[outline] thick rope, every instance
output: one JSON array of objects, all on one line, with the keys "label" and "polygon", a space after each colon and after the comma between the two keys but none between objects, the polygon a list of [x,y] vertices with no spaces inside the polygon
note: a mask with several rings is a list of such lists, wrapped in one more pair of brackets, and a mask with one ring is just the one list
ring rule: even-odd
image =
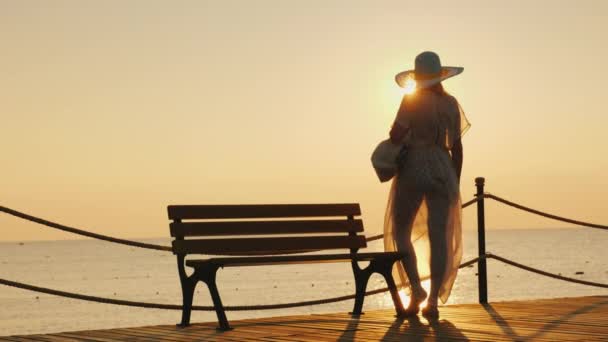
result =
[{"label": "thick rope", "polygon": [[544,271],[528,266],[519,263],[490,253],[486,253],[486,258],[496,259],[502,262],[524,270],[546,276],[551,278],[558,279],[564,281],[576,283],[591,286],[604,288],[608,288],[608,284],[604,284],[586,281],[573,278],[566,277]]},{"label": "thick rope", "polygon": [[[94,302],[135,307],[175,310],[182,310],[182,306],[180,305],[140,302],[100,297],[80,294],[46,288],[8,280],[0,278],[0,284],[27,290],[65,297],[75,299]],[[337,297],[315,300],[289,303],[262,305],[240,306],[224,306],[225,311],[241,311],[260,310],[281,309],[316,305],[325,304],[343,301],[356,298],[355,294]],[[373,295],[389,291],[387,287],[365,292],[365,296]],[[206,311],[215,311],[214,306],[193,306],[193,310]],[[475,258],[462,264],[459,268],[464,268],[477,262],[480,258]]]},{"label": "thick rope", "polygon": [[[0,205],[0,211],[20,218],[26,220],[53,228],[79,235],[115,243],[148,249],[167,251],[172,251],[171,247],[167,246],[145,243],[136,241],[117,238],[88,231],[85,230],[67,226],[61,224],[37,217],[12,209]],[[379,234],[365,239],[368,242],[378,240],[383,238],[383,234]],[[465,208],[478,200],[475,198],[463,204],[462,208]]]},{"label": "thick rope", "polygon": [[[127,306],[135,307],[161,309],[178,310],[182,309],[182,305],[163,304],[157,303],[139,302],[85,295],[35,286],[19,282],[12,281],[0,278],[0,284],[32,291],[76,299],[94,302]],[[280,309],[325,304],[343,301],[355,298],[355,295],[347,295],[338,297],[316,300],[277,304],[263,305],[239,306],[226,306],[225,311],[238,311],[261,310]],[[524,265],[490,253],[488,253],[481,258],[491,258],[528,271],[549,277],[561,280],[584,285],[604,288],[608,288],[608,284],[603,284],[576,279],[554,274]],[[387,292],[389,290],[387,287],[365,292],[366,296]],[[211,306],[193,306],[193,310],[206,311],[212,311],[215,309]],[[459,268],[467,267],[478,262],[480,258],[475,258],[460,265]]]},{"label": "thick rope", "polygon": [[384,234],[380,234],[376,235],[366,238],[366,241],[369,242],[381,239],[384,237]]},{"label": "thick rope", "polygon": [[[136,247],[157,250],[168,251],[172,250],[170,246],[166,246],[146,243],[117,238],[67,226],[30,215],[0,205],[0,211],[26,220],[57,229],[76,234],[110,242]],[[485,192],[484,198],[493,199],[504,204],[532,213],[549,218],[565,222],[588,227],[608,230],[608,226],[590,223],[566,218],[539,211],[504,199],[499,197]],[[366,238],[367,242],[378,240],[383,238],[384,234],[379,234]],[[463,209],[477,202],[479,198],[473,198],[462,205]]]},{"label": "thick rope", "polygon": [[604,225],[595,224],[581,221],[570,219],[547,213],[543,212],[521,205],[491,194],[485,192],[484,197],[487,198],[492,199],[515,208],[525,211],[548,218],[577,225],[593,228],[608,230],[608,226]]},{"label": "thick rope", "polygon": [[[88,301],[111,304],[148,308],[181,310],[183,306],[167,304],[138,302],[85,295],[35,286],[23,283],[0,279],[0,284],[43,293]],[[30,221],[53,228],[80,235],[111,242],[136,247],[166,251],[171,251],[171,247],[116,238],[63,225],[17,211],[0,205],[0,211]],[[344,296],[317,300],[291,303],[264,305],[242,306],[227,306],[224,310],[231,311],[264,310],[289,308],[324,304],[354,299],[355,295]],[[492,258],[516,267],[535,273],[561,280],[591,286],[608,288],[608,284],[604,284],[580,280],[550,273],[515,262],[499,256],[488,253],[481,258]],[[569,219],[546,213],[514,203],[494,195],[486,193],[483,198],[493,199],[504,204],[545,217],[565,222],[598,229],[608,229],[608,226],[595,224]],[[387,292],[388,287],[366,292],[366,296]],[[193,310],[211,311],[215,309],[210,306],[193,306]],[[367,242],[383,239],[383,233],[366,238]],[[479,261],[478,257],[462,264],[459,268],[467,267]],[[461,208],[466,208],[479,200],[477,197],[463,204]]]},{"label": "thick rope", "polygon": [[463,209],[473,204],[474,203],[475,203],[479,200],[476,198],[474,198],[470,200],[469,201],[464,203],[463,205],[462,203],[462,209]]},{"label": "thick rope", "polygon": [[[148,249],[167,251],[172,251],[171,246],[166,246],[146,243],[123,239],[117,238],[67,226],[30,215],[2,206],[0,206],[0,211],[29,221],[64,231],[79,235],[115,243]],[[383,234],[379,234],[366,239],[368,242],[377,240],[383,238]]]},{"label": "thick rope", "polygon": [[136,247],[166,251],[171,251],[172,247],[145,243],[108,236],[87,231],[63,225],[40,218],[29,215],[0,205],[0,211],[26,220],[57,229],[68,232],[101,240]]}]

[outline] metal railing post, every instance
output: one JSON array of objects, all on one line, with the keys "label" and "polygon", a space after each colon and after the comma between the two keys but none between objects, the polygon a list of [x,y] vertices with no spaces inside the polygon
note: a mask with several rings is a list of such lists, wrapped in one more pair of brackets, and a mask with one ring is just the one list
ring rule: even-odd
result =
[{"label": "metal railing post", "polygon": [[478,265],[478,279],[479,303],[484,304],[488,302],[487,289],[487,272],[485,254],[486,256],[485,243],[485,218],[484,195],[485,178],[481,177],[477,177],[475,180],[477,190],[476,194],[477,200],[477,210],[478,232],[478,254],[479,258]]}]

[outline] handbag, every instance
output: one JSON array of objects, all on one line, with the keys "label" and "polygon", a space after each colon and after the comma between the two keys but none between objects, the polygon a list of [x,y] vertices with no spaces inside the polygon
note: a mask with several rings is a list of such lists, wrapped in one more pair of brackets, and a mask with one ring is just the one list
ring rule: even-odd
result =
[{"label": "handbag", "polygon": [[380,142],[371,155],[371,159],[372,165],[380,182],[386,182],[393,178],[399,169],[405,159],[407,151],[405,144],[393,144],[389,138]]}]

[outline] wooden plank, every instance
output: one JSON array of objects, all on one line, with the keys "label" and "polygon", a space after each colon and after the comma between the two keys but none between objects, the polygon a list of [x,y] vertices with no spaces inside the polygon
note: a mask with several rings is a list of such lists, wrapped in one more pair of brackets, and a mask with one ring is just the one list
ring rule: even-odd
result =
[{"label": "wooden plank", "polygon": [[185,265],[194,267],[208,263],[211,263],[228,267],[233,266],[249,266],[260,265],[283,264],[298,264],[310,262],[320,263],[325,262],[331,263],[336,262],[350,262],[351,260],[362,261],[369,261],[377,258],[400,259],[405,256],[398,252],[376,252],[372,253],[342,254],[308,255],[282,256],[247,257],[221,258],[216,258],[196,260],[187,260]]},{"label": "wooden plank", "polygon": [[44,335],[39,334],[35,335],[23,336],[20,340],[22,341],[26,340],[36,342],[76,342],[83,341],[83,339],[79,339],[63,337],[59,337],[54,335]]},{"label": "wooden plank", "polygon": [[159,329],[155,327],[145,327],[141,328],[133,328],[131,329],[143,334],[167,341],[179,342],[188,341],[213,340],[222,334],[211,327],[207,327],[203,330],[191,329],[192,327],[171,330],[167,329]]},{"label": "wooden plank", "polygon": [[67,338],[71,338],[71,341],[80,341],[103,342],[107,342],[116,341],[116,339],[102,338],[94,336],[93,336],[87,332],[80,332],[76,334],[70,333],[60,333],[51,335],[51,336],[55,336],[59,338],[66,338],[65,342],[66,340],[67,342]]},{"label": "wooden plank", "polygon": [[343,313],[257,318],[231,322],[234,330],[226,332],[215,331],[216,322],[198,323],[183,329],[170,325],[62,333],[56,334],[0,337],[0,341],[62,341],[62,338],[103,342],[116,341],[168,341],[172,342],[201,341],[346,341],[402,341],[406,340],[477,341],[512,341],[516,340],[535,341],[608,341],[608,327],[605,323],[608,316],[608,296],[593,297],[494,303],[487,307],[477,304],[444,305],[440,308],[441,318],[436,322],[427,322],[424,318],[396,319],[393,310],[368,311],[357,320]]},{"label": "wooden plank", "polygon": [[90,336],[117,341],[158,341],[162,340],[167,341],[178,342],[185,341],[185,338],[177,339],[172,339],[165,336],[161,334],[156,334],[146,333],[134,328],[130,329],[118,328],[120,329],[116,329],[105,331],[97,331],[91,332]]},{"label": "wooden plank", "polygon": [[352,248],[362,248],[366,247],[366,241],[364,236],[324,236],[320,237],[287,237],[265,238],[241,238],[219,239],[174,240],[172,244],[174,254],[207,254],[220,255],[224,254],[233,255],[251,255],[252,253],[265,254],[270,254],[280,252],[333,249]]},{"label": "wooden plank", "polygon": [[201,222],[184,222],[182,223],[174,222],[170,224],[171,236],[209,236],[232,235],[257,235],[280,234],[307,234],[318,233],[363,232],[363,223],[361,219],[355,220],[303,220],[281,221],[247,221]]},{"label": "wooden plank", "polygon": [[342,203],[338,204],[270,204],[248,205],[172,205],[168,206],[168,216],[170,220],[185,219],[236,219],[253,218],[308,217],[351,216],[356,216],[361,215],[360,207],[358,203]]},{"label": "wooden plank", "polygon": [[51,335],[35,335],[31,336],[33,337],[40,341],[51,342],[72,342],[89,341],[93,341],[89,339],[85,339],[81,336],[77,338],[75,337],[57,334],[53,334]]},{"label": "wooden plank", "polygon": [[179,336],[174,336],[169,334],[165,332],[155,332],[147,330],[143,330],[139,328],[121,328],[111,331],[114,333],[125,337],[122,337],[124,341],[141,340],[147,339],[148,340],[157,341],[161,340],[166,341],[179,342],[194,341],[201,338],[192,332],[185,332]]}]

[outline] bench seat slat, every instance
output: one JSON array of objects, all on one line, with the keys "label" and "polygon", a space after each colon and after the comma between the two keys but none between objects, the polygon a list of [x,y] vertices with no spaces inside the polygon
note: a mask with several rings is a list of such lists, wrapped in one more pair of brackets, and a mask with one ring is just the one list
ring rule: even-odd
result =
[{"label": "bench seat slat", "polygon": [[253,218],[302,217],[352,216],[357,216],[361,214],[359,203],[342,203],[340,204],[273,204],[251,205],[172,205],[168,206],[168,217],[173,220],[186,219],[190,219]]},{"label": "bench seat slat", "polygon": [[369,261],[374,259],[385,258],[395,260],[403,258],[405,254],[397,252],[373,252],[371,253],[343,254],[308,255],[286,256],[241,257],[225,258],[198,259],[187,260],[186,265],[194,268],[202,266],[206,264],[212,264],[224,267],[247,266],[286,264],[322,263],[348,262],[352,260],[361,261]]},{"label": "bench seat slat", "polygon": [[279,234],[298,234],[321,233],[363,232],[363,224],[361,219],[356,220],[302,220],[280,221],[258,221],[200,222],[174,222],[170,224],[171,236],[207,236],[230,235],[256,235]]},{"label": "bench seat slat", "polygon": [[245,255],[258,254],[277,254],[281,252],[330,249],[351,248],[362,248],[366,247],[366,243],[365,236],[361,235],[355,236],[327,236],[305,237],[285,237],[263,238],[244,238],[210,239],[174,240],[172,243],[174,254],[226,254],[235,255],[240,254]]}]

